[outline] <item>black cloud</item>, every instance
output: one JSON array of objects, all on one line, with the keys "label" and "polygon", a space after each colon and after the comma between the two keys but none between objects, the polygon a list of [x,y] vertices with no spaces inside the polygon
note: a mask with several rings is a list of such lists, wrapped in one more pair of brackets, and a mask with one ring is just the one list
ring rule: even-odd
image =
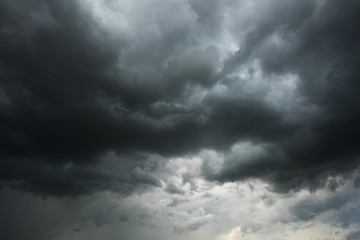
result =
[{"label": "black cloud", "polygon": [[[293,9],[295,16],[291,16],[285,13],[275,16],[268,16],[270,20],[275,19],[276,23],[262,22],[248,35],[251,39],[250,46],[239,52],[228,64],[233,68],[234,64],[243,63],[245,58],[260,58],[263,70],[270,74],[277,74],[281,72],[297,72],[301,77],[301,91],[317,110],[315,114],[311,114],[299,122],[294,130],[287,132],[284,138],[272,127],[276,139],[272,141],[262,141],[259,146],[266,144],[272,146],[264,148],[267,154],[258,157],[252,161],[240,160],[244,158],[240,153],[237,167],[229,163],[234,162],[232,158],[226,160],[222,170],[215,176],[204,167],[204,175],[211,179],[216,179],[222,181],[231,181],[249,178],[261,178],[272,183],[276,191],[286,191],[300,187],[308,187],[314,189],[327,184],[323,178],[333,174],[350,172],[359,166],[358,135],[359,110],[355,103],[359,101],[358,91],[360,74],[359,69],[359,33],[355,29],[354,23],[359,21],[358,11],[360,6],[359,1],[353,1],[345,4],[335,1],[325,1],[321,7],[316,10],[316,4],[307,2],[300,3],[311,6]],[[264,42],[266,38],[276,33],[281,34],[285,39],[289,34],[294,42],[289,42],[290,47],[278,49],[268,48]],[[265,52],[256,50],[265,48]]]},{"label": "black cloud", "polygon": [[[242,41],[236,22],[228,28],[242,45],[239,50],[222,58],[221,48],[210,41],[221,39],[223,33],[224,11],[230,11],[231,7],[214,2],[194,1],[167,21],[156,20],[153,26],[142,26],[141,13],[130,17],[136,33],[114,35],[96,20],[96,16],[79,2],[47,1],[0,2],[0,72],[0,134],[1,182],[30,191],[61,196],[83,194],[106,189],[129,191],[134,184],[143,183],[161,186],[160,180],[151,173],[152,168],[144,167],[150,160],[146,158],[137,159],[138,154],[155,154],[166,157],[196,154],[204,148],[226,153],[236,143],[243,141],[262,146],[265,153],[242,164],[241,155],[228,158],[219,173],[207,173],[207,168],[203,166],[204,174],[210,180],[233,181],[251,178],[260,178],[273,183],[277,190],[284,191],[309,185],[319,187],[325,174],[348,172],[359,165],[359,129],[360,112],[356,105],[359,100],[359,33],[355,26],[359,19],[359,1],[342,2],[333,0],[296,2],[272,1],[270,5],[259,6],[259,17],[249,20],[249,30]],[[305,100],[288,111],[279,110],[263,98],[269,88],[249,94],[234,75],[240,68],[256,60],[259,62],[259,69],[274,82],[286,74],[293,74],[299,77],[298,92]],[[104,159],[109,152],[116,152],[122,175],[114,174]],[[273,46],[269,39],[274,36],[280,38],[283,44]],[[250,82],[256,76],[256,70],[248,70]],[[165,8],[158,10],[166,17],[170,10]],[[63,170],[70,162],[75,167],[69,171]],[[146,28],[157,29],[153,36]],[[203,99],[191,100],[202,93]],[[149,17],[158,15],[150,10]],[[217,70],[223,62],[222,70]]]}]

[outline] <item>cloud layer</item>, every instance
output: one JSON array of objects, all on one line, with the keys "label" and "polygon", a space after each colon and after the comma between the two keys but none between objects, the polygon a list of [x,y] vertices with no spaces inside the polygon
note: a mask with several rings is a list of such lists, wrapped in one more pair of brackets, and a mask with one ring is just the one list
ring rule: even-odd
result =
[{"label": "cloud layer", "polygon": [[[212,239],[261,238],[272,232],[268,237],[293,237],[298,228],[305,240],[314,225],[335,239],[356,239],[360,233],[356,229],[359,218],[350,214],[359,206],[358,199],[360,153],[359,149],[360,95],[360,32],[357,25],[360,20],[360,1],[314,0],[297,1],[273,0],[228,0],[224,1],[208,0],[87,0],[69,1],[51,0],[15,1],[5,0],[0,2],[0,198],[11,210],[23,205],[18,194],[25,194],[27,203],[42,212],[62,206],[65,210],[63,218],[52,223],[60,228],[58,240],[65,238],[64,229],[75,229],[70,233],[81,232],[84,239],[92,234],[83,227],[101,226],[120,221],[124,230],[144,226],[160,230],[152,233],[139,231],[137,238],[141,239],[149,233],[154,239],[165,236],[174,239],[191,238],[206,239],[217,231],[222,233]],[[20,226],[36,239],[55,239],[38,233],[39,226]],[[12,235],[15,224],[10,224],[6,239],[25,239],[20,235]],[[65,212],[78,206],[88,206],[90,201],[93,210]],[[277,201],[285,205],[283,218],[279,219],[274,212],[282,210]],[[238,220],[239,215],[260,218],[255,221]],[[244,204],[244,208],[228,209],[238,203]],[[103,208],[116,212],[106,214],[97,208]],[[123,209],[141,209],[132,214]],[[31,193],[48,199],[45,203]],[[100,197],[105,193],[113,202]],[[332,227],[342,234],[327,231]],[[290,224],[282,233],[283,224]],[[14,223],[20,214],[14,213]],[[71,206],[60,205],[71,201]]]},{"label": "cloud layer", "polygon": [[[130,165],[137,174],[148,159],[138,160],[137,155],[184,156],[198,154],[205,149],[216,151],[225,158],[223,166],[215,174],[204,167],[204,176],[210,180],[233,181],[251,178],[260,178],[273,184],[276,191],[288,191],[295,188],[321,186],[322,178],[329,174],[346,173],[358,165],[359,111],[357,107],[359,82],[359,31],[355,31],[359,16],[359,2],[319,1],[243,1],[208,2],[200,1],[136,1],[89,1],[35,1],[31,4],[25,1],[14,3],[7,1],[1,2],[1,69],[2,75],[0,88],[1,106],[1,180],[13,186],[53,194],[52,189],[67,189],[73,185],[77,189],[64,191],[57,194],[82,193],[109,187],[116,177],[98,170],[94,165],[101,164],[110,152],[117,152],[119,165]],[[63,168],[69,164],[74,165],[79,173],[70,176]],[[157,186],[156,180],[144,177]],[[248,153],[259,150],[259,154]]]}]

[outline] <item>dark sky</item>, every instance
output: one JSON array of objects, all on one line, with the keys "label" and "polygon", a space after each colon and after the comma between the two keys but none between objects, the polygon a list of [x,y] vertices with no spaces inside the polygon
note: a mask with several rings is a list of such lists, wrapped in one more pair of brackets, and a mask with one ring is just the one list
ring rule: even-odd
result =
[{"label": "dark sky", "polygon": [[[360,206],[358,169],[360,162],[360,33],[360,1],[318,0],[223,0],[141,0],[137,1],[121,0],[0,0],[0,210],[7,211],[0,218],[4,240],[107,239],[119,239],[122,232],[127,239],[210,239],[214,240],[253,239],[339,239],[359,239],[360,212],[353,210]],[[283,205],[283,216],[276,216]]]}]

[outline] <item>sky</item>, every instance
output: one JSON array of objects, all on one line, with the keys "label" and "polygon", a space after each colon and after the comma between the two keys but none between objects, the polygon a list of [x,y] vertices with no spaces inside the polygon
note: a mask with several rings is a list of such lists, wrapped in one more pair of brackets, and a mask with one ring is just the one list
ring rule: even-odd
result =
[{"label": "sky", "polygon": [[360,240],[360,235],[360,60],[360,0],[354,0],[136,0],[0,0],[0,239],[5,240],[213,240],[304,240]]}]

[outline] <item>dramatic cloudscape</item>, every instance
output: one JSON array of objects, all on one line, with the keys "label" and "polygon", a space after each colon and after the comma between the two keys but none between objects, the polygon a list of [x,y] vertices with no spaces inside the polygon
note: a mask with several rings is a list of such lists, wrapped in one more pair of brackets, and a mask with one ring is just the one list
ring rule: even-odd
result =
[{"label": "dramatic cloudscape", "polygon": [[282,239],[360,240],[360,29],[360,0],[81,0],[0,0],[0,239],[5,240],[226,240]]}]

